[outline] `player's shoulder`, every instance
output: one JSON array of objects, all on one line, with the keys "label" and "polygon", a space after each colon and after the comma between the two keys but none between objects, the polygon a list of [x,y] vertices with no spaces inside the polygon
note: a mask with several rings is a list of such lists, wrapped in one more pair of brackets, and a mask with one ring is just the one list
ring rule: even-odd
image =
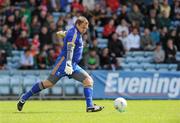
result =
[{"label": "player's shoulder", "polygon": [[67,31],[67,36],[70,36],[77,35],[77,30],[74,26]]}]

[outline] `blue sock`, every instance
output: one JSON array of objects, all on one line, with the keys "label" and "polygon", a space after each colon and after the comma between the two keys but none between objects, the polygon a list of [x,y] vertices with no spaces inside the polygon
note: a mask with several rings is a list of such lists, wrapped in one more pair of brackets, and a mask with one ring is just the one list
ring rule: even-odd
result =
[{"label": "blue sock", "polygon": [[32,90],[30,90],[23,95],[22,98],[24,101],[25,101],[31,97],[33,95],[39,92],[44,89],[44,87],[41,82],[39,83],[34,84],[32,88],[30,89]]},{"label": "blue sock", "polygon": [[93,89],[90,87],[85,87],[84,89],[84,93],[86,101],[86,106],[88,107],[92,107],[93,106],[93,102],[92,98],[93,94]]}]

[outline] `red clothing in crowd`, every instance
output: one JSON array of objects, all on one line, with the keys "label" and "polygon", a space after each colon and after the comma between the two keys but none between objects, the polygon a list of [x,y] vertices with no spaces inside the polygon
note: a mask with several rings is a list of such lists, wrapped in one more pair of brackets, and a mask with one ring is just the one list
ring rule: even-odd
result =
[{"label": "red clothing in crowd", "polygon": [[75,0],[74,1],[71,6],[73,8],[71,9],[76,9],[78,11],[83,12],[84,10],[84,9],[83,5],[78,2]]},{"label": "red clothing in crowd", "polygon": [[29,43],[27,38],[18,38],[15,42],[16,47],[19,49],[27,49],[29,47]]},{"label": "red clothing in crowd", "polygon": [[28,32],[28,27],[26,23],[22,21],[20,24],[21,29],[27,32]]},{"label": "red clothing in crowd", "polygon": [[103,36],[107,38],[108,37],[114,32],[115,32],[115,27],[109,24],[106,24],[104,27]]},{"label": "red clothing in crowd", "polygon": [[48,0],[41,0],[41,5],[46,6],[48,6],[49,2]]},{"label": "red clothing in crowd", "polygon": [[0,0],[0,8],[3,4],[4,0]]},{"label": "red clothing in crowd", "polygon": [[120,5],[118,0],[106,0],[106,4],[111,8],[112,12],[115,12],[118,8]]},{"label": "red clothing in crowd", "polygon": [[40,44],[39,40],[38,39],[34,39],[32,40],[32,44],[35,48],[39,48]]}]

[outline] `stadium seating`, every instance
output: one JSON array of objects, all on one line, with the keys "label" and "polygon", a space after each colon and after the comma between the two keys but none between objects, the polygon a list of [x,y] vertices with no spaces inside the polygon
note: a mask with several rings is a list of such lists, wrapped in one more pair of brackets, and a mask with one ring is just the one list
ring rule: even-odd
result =
[{"label": "stadium seating", "polygon": [[64,91],[65,95],[68,95],[66,96],[70,95],[74,95],[76,92],[76,84],[74,79],[69,79],[68,82],[66,78],[66,80],[64,79],[63,78]]},{"label": "stadium seating", "polygon": [[[12,71],[0,71],[0,95],[5,95],[5,96],[9,95],[14,96],[18,96],[18,97],[24,92],[28,91],[32,86],[32,85],[36,83],[37,81],[46,79],[48,77],[49,73],[49,71],[44,70],[40,71],[42,70],[34,71],[36,70],[26,71],[25,70],[21,71],[14,70]],[[51,95],[59,97],[62,96],[62,97],[69,96],[83,97],[83,87],[81,83],[73,79],[65,78],[60,79],[57,84],[52,88],[43,90],[40,94],[41,99],[42,98],[45,96],[51,96]]]},{"label": "stadium seating", "polygon": [[6,72],[2,73],[0,75],[0,95],[6,95],[10,94],[10,90],[9,81],[10,78]]},{"label": "stadium seating", "polygon": [[20,72],[19,72],[15,74],[14,73],[10,73],[10,80],[11,94],[14,95],[20,95],[23,91],[23,80]]},{"label": "stadium seating", "polygon": [[[153,52],[147,51],[131,51],[127,53],[124,58],[123,63],[121,63],[121,66],[123,70],[128,71],[154,71],[152,72],[156,71],[158,72],[176,71],[177,69],[177,64],[157,64],[153,63]],[[178,51],[177,56],[178,57],[180,58],[180,54]]]},{"label": "stadium seating", "polygon": [[104,29],[103,27],[96,27],[95,29],[97,33],[97,36],[100,38],[102,38],[102,33]]},{"label": "stadium seating", "polygon": [[12,52],[12,56],[11,57],[7,57],[7,68],[10,69],[16,69],[20,67],[20,59],[23,52],[21,51],[13,50]]},{"label": "stadium seating", "polygon": [[98,47],[101,48],[106,48],[108,44],[108,39],[103,38],[99,38],[97,39],[98,45]]}]

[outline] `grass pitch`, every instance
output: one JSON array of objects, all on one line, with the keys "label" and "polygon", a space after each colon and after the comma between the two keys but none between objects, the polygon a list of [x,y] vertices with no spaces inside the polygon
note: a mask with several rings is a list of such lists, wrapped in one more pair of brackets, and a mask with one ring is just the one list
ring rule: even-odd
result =
[{"label": "grass pitch", "polygon": [[76,100],[72,101],[72,100],[63,101],[59,101],[29,101],[25,104],[23,112],[18,112],[16,108],[16,101],[0,101],[0,123],[180,123],[180,100],[166,100],[146,101],[142,100],[132,101],[128,101],[128,106],[125,112],[121,113],[115,110],[113,106],[113,100],[95,100],[94,102],[97,104],[104,105],[105,107],[104,111],[93,113],[85,113],[85,102],[82,100]]}]

